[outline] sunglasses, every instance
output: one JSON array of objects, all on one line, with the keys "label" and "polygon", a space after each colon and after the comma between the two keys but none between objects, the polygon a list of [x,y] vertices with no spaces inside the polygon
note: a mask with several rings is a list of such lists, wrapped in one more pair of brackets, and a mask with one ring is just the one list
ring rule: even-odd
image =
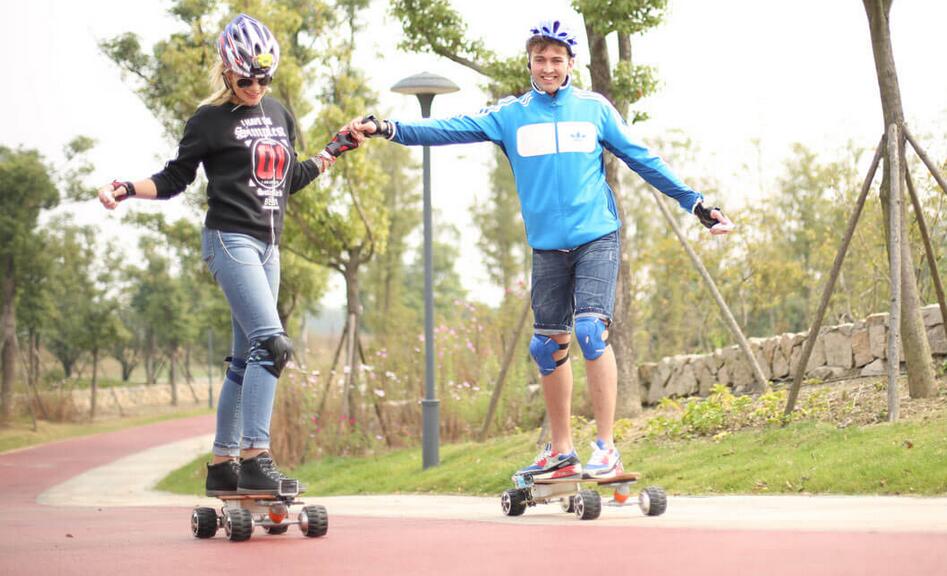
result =
[{"label": "sunglasses", "polygon": [[255,82],[262,86],[268,86],[272,81],[272,76],[264,76],[257,78],[240,78],[236,80],[236,85],[241,88],[248,88],[252,86]]}]

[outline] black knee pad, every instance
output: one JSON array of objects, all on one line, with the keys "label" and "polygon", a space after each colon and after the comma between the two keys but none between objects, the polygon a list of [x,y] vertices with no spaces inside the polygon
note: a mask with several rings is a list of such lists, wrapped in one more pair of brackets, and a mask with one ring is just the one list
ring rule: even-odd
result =
[{"label": "black knee pad", "polygon": [[294,350],[291,340],[285,334],[280,333],[261,340],[254,340],[251,345],[248,357],[248,363],[257,363],[278,378],[285,366],[292,357]]}]

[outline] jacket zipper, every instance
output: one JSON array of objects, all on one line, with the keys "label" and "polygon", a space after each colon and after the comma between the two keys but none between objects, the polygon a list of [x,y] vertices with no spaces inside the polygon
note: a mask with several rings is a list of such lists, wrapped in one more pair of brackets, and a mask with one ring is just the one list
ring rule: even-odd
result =
[{"label": "jacket zipper", "polygon": [[[551,97],[550,106],[552,107],[555,145],[554,169],[555,175],[555,191],[560,218],[565,217],[565,212],[563,208],[560,171],[560,161],[558,117],[558,109],[556,99],[559,95],[559,90],[555,95]],[[567,244],[567,238],[564,228],[560,227],[560,234],[562,234],[562,245]]]}]

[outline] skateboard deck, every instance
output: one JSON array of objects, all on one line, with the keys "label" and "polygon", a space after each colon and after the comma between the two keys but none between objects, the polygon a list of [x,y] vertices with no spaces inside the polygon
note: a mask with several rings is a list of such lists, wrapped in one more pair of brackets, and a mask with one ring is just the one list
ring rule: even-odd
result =
[{"label": "skateboard deck", "polygon": [[585,478],[581,477],[563,478],[533,479],[533,484],[565,484],[572,483],[605,485],[629,482],[635,482],[640,478],[640,474],[636,472],[627,472],[616,476],[607,478]]},{"label": "skateboard deck", "polygon": [[282,496],[274,494],[271,492],[261,492],[259,493],[246,493],[222,494],[213,496],[223,501],[256,500],[293,500],[293,497]]}]

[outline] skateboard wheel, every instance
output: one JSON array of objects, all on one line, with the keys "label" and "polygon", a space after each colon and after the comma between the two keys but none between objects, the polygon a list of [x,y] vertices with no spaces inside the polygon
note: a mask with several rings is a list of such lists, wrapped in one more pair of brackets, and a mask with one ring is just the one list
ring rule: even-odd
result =
[{"label": "skateboard wheel", "polygon": [[203,539],[215,537],[218,527],[218,517],[214,508],[200,507],[192,510],[191,523],[192,532],[195,537]]},{"label": "skateboard wheel", "polygon": [[639,507],[644,514],[650,516],[658,516],[664,513],[667,507],[667,500],[665,492],[661,487],[651,486],[642,491],[639,495]]},{"label": "skateboard wheel", "polygon": [[311,505],[303,508],[299,513],[298,518],[300,529],[306,537],[320,537],[326,535],[328,528],[328,518],[326,508],[320,505]]},{"label": "skateboard wheel", "polygon": [[575,513],[575,500],[574,496],[569,496],[566,498],[562,499],[561,503],[561,507],[563,512],[570,513]]},{"label": "skateboard wheel", "polygon": [[518,516],[523,514],[527,506],[525,491],[518,489],[508,489],[501,495],[501,505],[504,515],[509,516]]},{"label": "skateboard wheel", "polygon": [[224,511],[224,526],[228,539],[235,542],[248,540],[251,537],[254,524],[252,515],[249,510],[242,509],[230,509]]},{"label": "skateboard wheel", "polygon": [[286,533],[290,525],[280,525],[276,526],[267,526],[263,528],[268,534],[273,535],[278,535]]},{"label": "skateboard wheel", "polygon": [[591,490],[580,490],[578,494],[574,497],[574,511],[577,517],[582,520],[592,520],[598,518],[601,512],[601,498],[597,491]]}]

